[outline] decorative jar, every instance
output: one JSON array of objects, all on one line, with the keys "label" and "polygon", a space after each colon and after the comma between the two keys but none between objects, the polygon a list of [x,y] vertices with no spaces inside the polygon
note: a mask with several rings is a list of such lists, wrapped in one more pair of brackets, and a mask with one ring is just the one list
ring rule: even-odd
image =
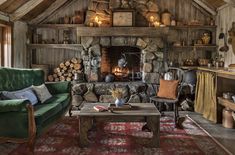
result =
[{"label": "decorative jar", "polygon": [[116,98],[115,103],[116,107],[120,107],[121,106],[124,104],[125,104],[125,102],[123,98]]}]

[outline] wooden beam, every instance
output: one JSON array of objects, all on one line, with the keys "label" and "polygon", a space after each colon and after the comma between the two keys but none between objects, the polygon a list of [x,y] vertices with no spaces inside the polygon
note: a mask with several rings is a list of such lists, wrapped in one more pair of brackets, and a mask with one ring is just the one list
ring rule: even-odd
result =
[{"label": "wooden beam", "polygon": [[52,13],[58,9],[68,1],[72,1],[70,0],[56,0],[53,4],[42,13],[28,23],[31,24],[36,24],[40,23],[46,18],[52,14]]},{"label": "wooden beam", "polygon": [[29,1],[28,2],[24,4],[13,13],[10,15],[10,19],[11,21],[15,21],[20,19],[25,15],[35,8],[37,6],[45,0],[31,0]]},{"label": "wooden beam", "polygon": [[8,0],[0,0],[0,5],[1,5],[7,1]]},{"label": "wooden beam", "polygon": [[230,5],[235,6],[235,0],[223,0]]},{"label": "wooden beam", "polygon": [[210,8],[204,3],[200,0],[192,0],[199,5],[201,7],[214,16],[218,13],[217,12]]}]

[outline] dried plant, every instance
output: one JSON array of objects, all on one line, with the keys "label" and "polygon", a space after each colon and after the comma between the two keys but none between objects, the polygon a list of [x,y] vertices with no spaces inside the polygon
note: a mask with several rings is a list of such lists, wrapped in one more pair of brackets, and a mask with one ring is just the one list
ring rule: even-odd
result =
[{"label": "dried plant", "polygon": [[111,92],[113,97],[116,98],[120,99],[123,98],[124,93],[123,89],[117,88],[115,89],[111,89],[110,92]]}]

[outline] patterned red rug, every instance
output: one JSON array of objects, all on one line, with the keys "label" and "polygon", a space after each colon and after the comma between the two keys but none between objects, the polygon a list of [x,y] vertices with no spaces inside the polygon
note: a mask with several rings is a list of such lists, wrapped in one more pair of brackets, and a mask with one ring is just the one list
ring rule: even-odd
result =
[{"label": "patterned red rug", "polygon": [[[152,137],[151,132],[145,132],[141,130],[143,123],[109,123],[101,125],[103,128],[96,131],[91,131],[89,135],[92,142],[91,146],[87,148],[79,148],[78,143],[78,117],[65,117],[61,122],[56,124],[49,129],[49,131],[37,139],[35,149],[35,155],[161,155],[210,155],[227,155],[228,153],[209,136],[187,116],[183,124],[184,129],[175,129],[173,126],[173,118],[169,116],[161,118],[160,141],[160,148],[147,148],[139,145],[134,142],[133,138],[138,137]],[[26,155],[28,154],[26,150],[27,145],[23,144],[2,144],[0,147],[0,154],[19,155]]]}]

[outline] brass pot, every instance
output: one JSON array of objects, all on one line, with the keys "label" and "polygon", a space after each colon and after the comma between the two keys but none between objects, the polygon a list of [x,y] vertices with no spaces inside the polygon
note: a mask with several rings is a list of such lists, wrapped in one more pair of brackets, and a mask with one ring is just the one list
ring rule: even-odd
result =
[{"label": "brass pot", "polygon": [[201,39],[202,39],[203,44],[209,44],[211,39],[211,37],[209,33],[203,33],[203,35]]},{"label": "brass pot", "polygon": [[233,128],[234,126],[234,120],[232,114],[233,111],[228,108],[224,108],[223,111],[223,118],[222,123],[225,128]]}]

